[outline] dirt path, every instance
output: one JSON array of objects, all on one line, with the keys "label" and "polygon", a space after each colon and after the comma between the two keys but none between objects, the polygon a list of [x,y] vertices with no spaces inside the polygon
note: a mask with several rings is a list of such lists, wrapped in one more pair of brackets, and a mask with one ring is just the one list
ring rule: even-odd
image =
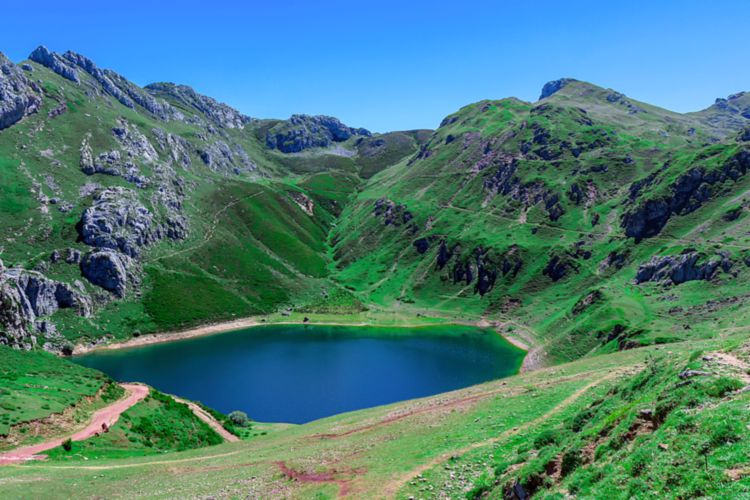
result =
[{"label": "dirt path", "polygon": [[623,373],[617,371],[613,371],[591,382],[573,393],[563,401],[546,413],[521,425],[508,430],[492,438],[470,444],[462,448],[446,452],[390,481],[384,485],[381,496],[387,498],[394,498],[400,489],[414,477],[442,464],[452,457],[459,456],[475,449],[484,447],[494,444],[544,421],[562,411],[591,389],[600,384]]},{"label": "dirt path", "polygon": [[100,409],[95,412],[89,424],[82,430],[70,436],[58,438],[41,443],[20,448],[0,455],[0,465],[41,459],[46,456],[40,453],[59,446],[69,437],[72,441],[83,441],[109,428],[117,422],[121,414],[146,397],[149,392],[149,387],[138,384],[119,384],[128,392],[125,397],[106,407]]},{"label": "dirt path", "polygon": [[239,441],[239,438],[225,429],[215,418],[195,403],[173,396],[174,400],[180,403],[187,405],[189,409],[193,412],[195,416],[206,423],[226,441],[231,442],[235,442]]},{"label": "dirt path", "polygon": [[746,384],[750,384],[750,364],[738,358],[731,354],[723,352],[713,352],[708,355],[711,360],[718,362],[719,364],[733,368],[739,378]]}]

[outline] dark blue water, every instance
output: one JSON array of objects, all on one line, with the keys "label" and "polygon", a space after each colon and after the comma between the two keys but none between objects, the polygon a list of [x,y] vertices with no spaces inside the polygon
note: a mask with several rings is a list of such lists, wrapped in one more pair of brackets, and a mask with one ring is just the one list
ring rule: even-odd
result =
[{"label": "dark blue water", "polygon": [[243,410],[256,421],[302,423],[339,413],[443,392],[514,374],[518,371],[524,353],[493,332],[465,326],[445,326],[413,328],[347,327],[272,325],[175,342],[114,351],[102,351],[75,358],[77,363],[103,371],[118,381],[142,381],[162,391],[202,402],[225,413],[235,410]]}]

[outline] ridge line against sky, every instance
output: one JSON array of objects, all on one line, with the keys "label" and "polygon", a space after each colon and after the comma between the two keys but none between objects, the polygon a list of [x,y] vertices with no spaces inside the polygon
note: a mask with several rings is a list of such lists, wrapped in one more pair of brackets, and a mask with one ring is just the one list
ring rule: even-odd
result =
[{"label": "ridge line against sky", "polygon": [[91,58],[101,67],[113,69],[141,86],[156,81],[182,82],[251,116],[261,118],[287,118],[291,113],[331,114],[348,124],[378,131],[436,127],[443,117],[474,101],[514,96],[527,101],[535,101],[544,82],[568,76],[621,91],[634,99],[679,112],[696,111],[710,106],[715,98],[750,89],[750,51],[741,49],[746,43],[744,20],[750,18],[750,3],[719,0],[710,3],[698,0],[601,4],[590,0],[563,3],[547,0],[534,2],[469,0],[465,2],[398,2],[390,0],[364,5],[339,0],[314,2],[289,0],[282,5],[252,1],[243,3],[215,0],[208,4],[194,0],[161,3],[132,0],[126,5],[101,5],[93,0],[67,2],[37,1],[32,18],[27,7],[17,2],[3,7],[7,18],[27,20],[8,24],[0,35],[0,50],[16,62],[24,59],[40,43],[56,51],[74,50]]}]

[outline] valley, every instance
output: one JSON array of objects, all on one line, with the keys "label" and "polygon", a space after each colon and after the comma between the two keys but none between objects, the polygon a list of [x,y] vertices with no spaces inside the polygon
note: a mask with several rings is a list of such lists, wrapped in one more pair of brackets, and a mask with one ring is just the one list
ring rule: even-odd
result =
[{"label": "valley", "polygon": [[[750,94],[739,91],[698,112],[676,113],[587,82],[566,78],[544,84],[538,100],[491,99],[469,104],[444,118],[437,129],[375,133],[328,116],[296,114],[285,120],[250,117],[185,85],[161,82],[141,86],[75,52],[55,53],[42,45],[17,64],[0,56],[0,453],[54,442],[44,458],[0,467],[0,496],[21,497],[227,497],[548,498],[739,497],[750,494],[746,436],[750,351],[750,231]],[[120,401],[131,382],[148,384],[142,398],[118,413],[105,432],[66,440]]]}]

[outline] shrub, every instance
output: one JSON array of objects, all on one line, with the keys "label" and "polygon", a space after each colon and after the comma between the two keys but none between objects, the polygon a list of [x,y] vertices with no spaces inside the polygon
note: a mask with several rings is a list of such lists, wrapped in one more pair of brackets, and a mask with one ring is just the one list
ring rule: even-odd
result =
[{"label": "shrub", "polygon": [[64,441],[63,441],[62,445],[63,449],[67,452],[70,452],[72,449],[72,440],[69,438]]},{"label": "shrub", "polygon": [[236,410],[231,412],[228,416],[231,422],[237,426],[244,427],[248,425],[249,419],[246,413],[238,410]]}]

